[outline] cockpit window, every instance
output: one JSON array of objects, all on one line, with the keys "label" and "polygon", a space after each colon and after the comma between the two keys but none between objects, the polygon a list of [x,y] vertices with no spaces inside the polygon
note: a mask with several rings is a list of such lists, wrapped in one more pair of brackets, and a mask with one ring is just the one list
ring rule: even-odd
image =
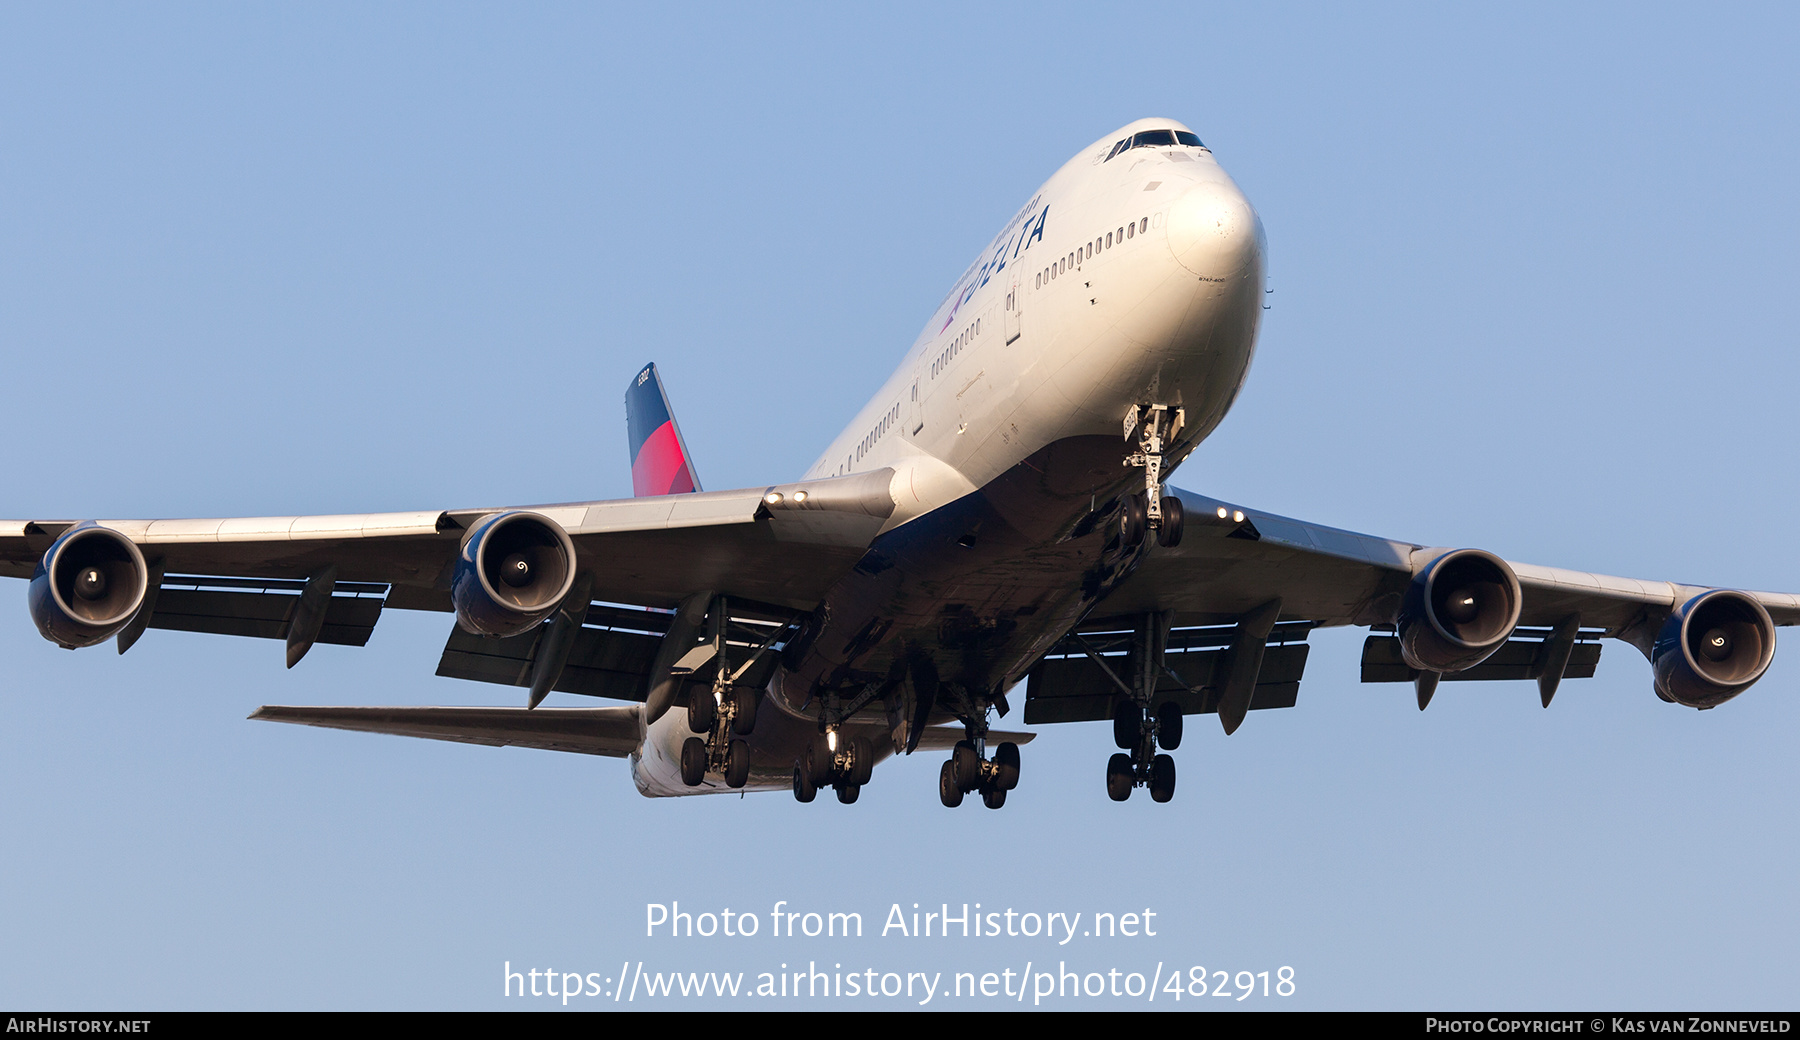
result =
[{"label": "cockpit window", "polygon": [[1205,148],[1203,143],[1193,132],[1162,129],[1143,131],[1116,143],[1105,159],[1109,160],[1126,151],[1141,147],[1178,145]]}]

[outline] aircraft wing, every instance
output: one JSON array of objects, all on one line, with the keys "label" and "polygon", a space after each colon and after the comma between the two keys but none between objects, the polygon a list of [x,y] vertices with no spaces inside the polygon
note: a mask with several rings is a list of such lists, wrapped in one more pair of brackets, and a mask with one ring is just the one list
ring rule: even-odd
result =
[{"label": "aircraft wing", "polygon": [[[1681,616],[1686,650],[1657,667],[1657,692],[1666,699],[1704,709],[1728,699],[1759,678],[1773,654],[1773,633],[1757,616],[1753,601],[1774,625],[1800,625],[1800,595],[1702,587],[1505,562],[1518,580],[1516,628],[1501,621],[1471,646],[1436,642],[1423,659],[1409,659],[1396,623],[1413,582],[1452,552],[1313,524],[1178,490],[1185,518],[1183,536],[1177,547],[1157,546],[1029,674],[1025,720],[1029,724],[1110,719],[1119,695],[1134,693],[1125,678],[1143,645],[1145,618],[1162,615],[1166,655],[1153,697],[1177,703],[1185,714],[1217,713],[1229,734],[1249,709],[1293,707],[1307,659],[1307,633],[1316,626],[1370,626],[1361,661],[1362,682],[1414,682],[1420,708],[1426,707],[1439,681],[1535,680],[1546,708],[1562,680],[1592,677],[1600,656],[1602,636],[1624,640],[1650,659],[1670,617]],[[1726,633],[1708,664],[1695,653],[1722,631]],[[1457,551],[1459,558],[1494,557]]]},{"label": "aircraft wing", "polygon": [[[464,539],[495,508],[336,516],[97,521],[136,545],[151,573],[144,609],[132,625],[276,638],[285,637],[308,579],[330,569],[334,583],[317,641],[362,645],[384,607],[450,611],[450,583]],[[527,507],[561,527],[575,549],[578,570],[591,576],[590,599],[672,609],[700,589],[801,612],[816,605],[832,582],[853,566],[895,507],[888,491],[891,469],[856,476],[729,491]],[[76,521],[0,520],[0,576],[30,578],[52,543],[78,525]]]},{"label": "aircraft wing", "polygon": [[[1184,538],[1177,547],[1154,547],[1136,571],[1096,607],[1097,617],[1173,610],[1181,624],[1230,624],[1264,603],[1279,597],[1282,617],[1310,619],[1319,625],[1382,625],[1390,622],[1413,575],[1449,550],[1329,528],[1177,490],[1186,515]],[[1551,626],[1578,612],[1582,628],[1610,637],[1625,637],[1649,617],[1657,620],[1706,587],[1603,575],[1507,561],[1523,587],[1520,626]],[[1750,591],[1777,625],[1800,625],[1800,595]]]}]

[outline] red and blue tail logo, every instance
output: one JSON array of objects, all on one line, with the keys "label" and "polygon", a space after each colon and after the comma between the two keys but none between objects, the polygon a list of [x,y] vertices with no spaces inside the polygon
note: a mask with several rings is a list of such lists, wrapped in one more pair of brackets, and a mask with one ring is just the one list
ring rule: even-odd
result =
[{"label": "red and blue tail logo", "polygon": [[701,490],[684,442],[675,421],[656,367],[652,362],[638,373],[627,390],[625,401],[634,496],[644,497],[686,493]]}]

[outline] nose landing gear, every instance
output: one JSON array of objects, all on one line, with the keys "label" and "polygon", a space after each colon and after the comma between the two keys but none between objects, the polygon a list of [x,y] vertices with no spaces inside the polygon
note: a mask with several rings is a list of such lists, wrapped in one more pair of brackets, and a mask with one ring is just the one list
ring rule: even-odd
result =
[{"label": "nose landing gear", "polygon": [[1158,405],[1132,405],[1124,420],[1124,438],[1129,441],[1135,438],[1137,450],[1124,459],[1124,466],[1143,468],[1145,481],[1142,495],[1127,496],[1121,509],[1120,532],[1125,546],[1134,548],[1141,543],[1146,531],[1154,531],[1159,545],[1172,548],[1181,542],[1184,511],[1179,497],[1163,495],[1164,450],[1179,434],[1185,422],[1184,408]]}]

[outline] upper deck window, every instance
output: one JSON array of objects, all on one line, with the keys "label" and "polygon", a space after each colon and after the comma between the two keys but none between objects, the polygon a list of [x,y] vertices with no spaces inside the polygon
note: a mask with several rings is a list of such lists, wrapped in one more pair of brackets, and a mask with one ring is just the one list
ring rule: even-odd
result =
[{"label": "upper deck window", "polygon": [[1107,157],[1107,161],[1123,152],[1141,147],[1154,146],[1172,146],[1176,145],[1205,148],[1203,143],[1193,132],[1161,129],[1143,131],[1116,143]]}]

